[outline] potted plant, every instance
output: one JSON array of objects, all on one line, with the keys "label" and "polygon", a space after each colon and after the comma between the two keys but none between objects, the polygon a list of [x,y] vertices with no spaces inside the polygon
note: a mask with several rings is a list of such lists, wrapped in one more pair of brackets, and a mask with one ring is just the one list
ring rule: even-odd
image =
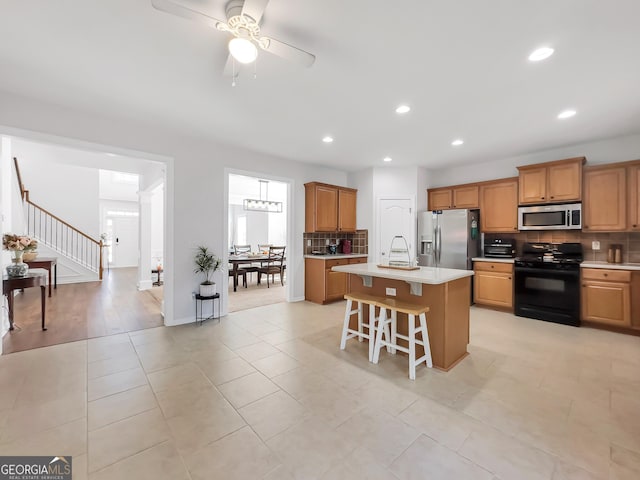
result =
[{"label": "potted plant", "polygon": [[211,275],[220,268],[221,261],[217,256],[210,252],[206,246],[198,246],[194,260],[196,267],[193,273],[203,273],[205,276],[205,280],[200,285],[200,296],[211,296],[216,294],[216,284],[211,279]]}]

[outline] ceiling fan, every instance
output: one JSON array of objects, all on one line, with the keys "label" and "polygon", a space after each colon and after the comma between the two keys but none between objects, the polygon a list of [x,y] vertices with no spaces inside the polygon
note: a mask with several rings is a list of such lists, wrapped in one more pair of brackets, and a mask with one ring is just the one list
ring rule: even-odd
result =
[{"label": "ceiling fan", "polygon": [[252,63],[257,58],[258,48],[285,59],[309,68],[315,62],[315,56],[305,51],[271,37],[261,36],[260,21],[269,0],[230,0],[226,7],[226,22],[214,18],[176,3],[170,0],[151,0],[153,7],[161,11],[191,20],[199,22],[223,32],[230,33],[232,37],[228,44],[229,56],[224,71],[225,75],[236,75],[234,61],[244,64]]}]

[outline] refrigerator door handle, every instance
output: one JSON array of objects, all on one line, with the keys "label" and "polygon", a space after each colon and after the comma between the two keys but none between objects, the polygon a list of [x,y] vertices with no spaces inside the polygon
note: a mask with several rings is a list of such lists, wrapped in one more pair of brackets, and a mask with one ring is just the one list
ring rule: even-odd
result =
[{"label": "refrigerator door handle", "polygon": [[435,243],[434,247],[434,252],[435,266],[438,267],[440,262],[441,256],[441,244],[442,240],[441,235],[441,229],[440,225],[436,225],[435,230],[435,237],[434,239]]}]

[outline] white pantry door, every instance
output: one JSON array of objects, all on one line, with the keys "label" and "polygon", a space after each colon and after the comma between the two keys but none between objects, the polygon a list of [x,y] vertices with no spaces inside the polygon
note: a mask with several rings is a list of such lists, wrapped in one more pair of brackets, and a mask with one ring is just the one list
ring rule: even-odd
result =
[{"label": "white pantry door", "polygon": [[377,247],[377,262],[381,264],[387,261],[391,244],[395,236],[402,236],[406,239],[412,262],[415,258],[415,248],[416,224],[414,208],[414,198],[378,198]]}]

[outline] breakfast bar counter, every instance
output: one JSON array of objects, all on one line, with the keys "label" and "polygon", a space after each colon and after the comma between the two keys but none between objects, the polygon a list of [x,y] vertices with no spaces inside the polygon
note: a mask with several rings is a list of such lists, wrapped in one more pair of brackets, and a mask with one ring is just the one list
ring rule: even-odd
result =
[{"label": "breakfast bar counter", "polygon": [[[471,293],[471,277],[474,271],[429,267],[421,267],[415,270],[399,270],[379,267],[372,263],[335,266],[332,270],[350,274],[350,291],[366,293],[383,297],[389,297],[423,306],[427,306],[431,309],[426,316],[434,367],[447,371],[451,369],[468,354],[467,347],[469,340],[469,316]],[[407,321],[400,321],[402,314],[398,314],[398,330],[401,334],[407,335]],[[387,295],[388,289],[395,289],[395,296]],[[357,328],[356,321],[353,317],[351,328]],[[422,355],[422,347],[418,346],[418,356]]]}]

